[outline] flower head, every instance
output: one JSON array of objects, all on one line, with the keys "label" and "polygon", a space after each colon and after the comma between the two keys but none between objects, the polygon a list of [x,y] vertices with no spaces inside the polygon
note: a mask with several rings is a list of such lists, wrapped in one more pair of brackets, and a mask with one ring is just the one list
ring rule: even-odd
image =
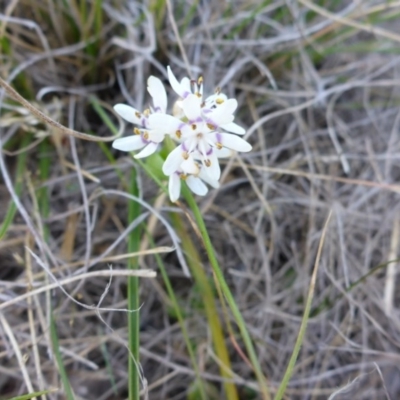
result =
[{"label": "flower head", "polygon": [[179,166],[183,163],[194,163],[196,158],[200,160],[205,170],[212,179],[218,180],[221,172],[218,160],[218,150],[227,149],[243,152],[251,151],[251,145],[243,139],[229,131],[240,134],[244,134],[244,129],[234,123],[234,113],[237,107],[237,101],[217,93],[202,101],[202,84],[196,83],[198,92],[193,93],[185,80],[178,82],[169,68],[168,70],[171,85],[177,93],[183,96],[179,103],[184,117],[178,118],[160,114],[150,116],[151,123],[155,126],[167,126],[172,137],[181,144],[168,155],[163,167],[163,172],[168,176],[179,170]]},{"label": "flower head", "polygon": [[170,85],[179,97],[174,110],[174,115],[167,114],[167,97],[164,87],[159,79],[152,76],[148,79],[148,89],[153,101],[153,106],[142,113],[127,105],[118,104],[113,108],[123,119],[141,127],[133,129],[136,135],[118,139],[113,142],[113,147],[125,151],[142,150],[134,156],[138,158],[147,156],[155,152],[167,134],[179,144],[167,157],[162,168],[165,175],[169,177],[169,191],[171,201],[176,201],[179,197],[182,180],[186,181],[189,188],[198,195],[205,195],[208,190],[204,182],[213,187],[218,187],[221,173],[219,158],[231,156],[233,151],[246,152],[251,150],[251,145],[239,136],[244,134],[245,130],[234,122],[234,114],[238,105],[236,99],[228,98],[218,87],[215,92],[204,99],[203,94],[203,77],[193,81],[186,77],[179,82],[168,65],[167,69]]}]

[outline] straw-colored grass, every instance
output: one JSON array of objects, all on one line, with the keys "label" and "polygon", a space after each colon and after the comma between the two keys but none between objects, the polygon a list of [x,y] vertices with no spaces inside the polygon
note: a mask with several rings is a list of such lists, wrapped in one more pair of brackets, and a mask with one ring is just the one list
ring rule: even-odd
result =
[{"label": "straw-colored grass", "polygon": [[[399,345],[400,327],[397,271],[400,239],[399,181],[400,139],[399,2],[321,0],[194,2],[153,0],[148,2],[105,0],[11,0],[0,12],[0,149],[0,400],[18,398],[107,400],[118,399],[336,399],[396,399],[400,396]],[[113,112],[112,105],[122,102],[143,109],[147,107],[146,79],[152,74],[166,81],[172,107],[174,96],[165,79],[168,64],[178,77],[203,75],[208,93],[217,87],[238,100],[237,122],[247,128],[245,137],[253,146],[253,151],[224,161],[220,188],[199,199],[184,191],[179,204],[169,204],[165,181],[157,168],[166,151],[141,163],[111,148],[110,140],[130,130]]]}]

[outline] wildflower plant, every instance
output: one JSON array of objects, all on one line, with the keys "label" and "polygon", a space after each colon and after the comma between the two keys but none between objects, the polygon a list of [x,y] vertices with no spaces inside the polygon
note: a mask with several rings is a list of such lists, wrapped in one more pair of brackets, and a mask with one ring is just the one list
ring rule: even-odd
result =
[{"label": "wildflower plant", "polygon": [[[115,104],[114,109],[124,120],[135,125],[133,135],[114,140],[112,146],[120,151],[135,152],[134,157],[138,159],[150,156],[160,149],[164,140],[168,137],[177,144],[174,148],[168,144],[165,148],[169,151],[163,162],[162,172],[169,180],[168,188],[170,200],[175,203],[181,194],[182,180],[190,190],[182,190],[182,194],[191,210],[210,263],[221,303],[226,302],[237,324],[262,392],[265,398],[269,399],[268,388],[245,322],[226,282],[201,213],[197,203],[190,192],[203,196],[209,191],[207,185],[218,189],[221,172],[219,159],[230,157],[236,152],[249,152],[253,147],[241,137],[246,130],[234,122],[234,114],[238,106],[237,99],[227,97],[218,87],[211,96],[203,96],[203,77],[199,78],[195,81],[185,77],[179,82],[168,66],[167,71],[170,85],[178,97],[169,114],[167,93],[161,80],[153,76],[148,77],[147,88],[152,100],[150,107],[143,112],[124,104]],[[202,290],[208,322],[212,328],[213,346],[221,363],[220,374],[226,381],[224,385],[226,398],[237,399],[238,395],[235,385],[230,381],[233,377],[229,355],[225,342],[222,324],[215,314],[215,305],[212,294],[214,289],[203,269],[199,268],[200,258],[187,233],[177,214],[172,214],[171,218],[188,258],[189,268],[197,284]],[[130,316],[129,332],[131,352],[135,359],[139,360],[139,316]],[[207,395],[201,381],[200,373],[188,335],[184,334],[201,394],[200,398],[205,400]],[[129,369],[131,377],[129,393],[130,399],[139,399],[138,378],[134,365],[130,360]],[[139,306],[138,286],[133,284],[127,288],[132,299],[131,310]],[[184,323],[180,320],[183,333],[185,330]],[[136,237],[135,244],[140,243]],[[168,277],[164,271],[163,278]],[[130,251],[137,250],[132,247]]]},{"label": "wildflower plant", "polygon": [[245,130],[234,122],[234,113],[237,108],[237,99],[229,98],[217,88],[214,94],[204,98],[203,93],[203,80],[201,76],[196,82],[185,77],[179,82],[168,65],[167,71],[170,85],[179,98],[174,105],[172,115],[167,113],[167,94],[165,88],[160,79],[153,76],[149,77],[147,83],[148,92],[152,98],[152,107],[141,112],[130,106],[123,104],[118,104],[114,106],[115,111],[125,120],[135,125],[134,135],[116,139],[111,146],[122,151],[140,151],[133,157],[138,158],[145,158],[157,151],[167,135],[177,143],[177,147],[169,153],[162,167],[162,171],[169,179],[169,195],[172,202],[177,201],[180,195],[182,180],[186,181],[187,185],[193,193],[203,196],[208,192],[207,184],[214,188],[218,188],[221,172],[219,159],[232,156],[233,151],[247,152],[252,149],[251,145],[239,135],[244,135]]}]

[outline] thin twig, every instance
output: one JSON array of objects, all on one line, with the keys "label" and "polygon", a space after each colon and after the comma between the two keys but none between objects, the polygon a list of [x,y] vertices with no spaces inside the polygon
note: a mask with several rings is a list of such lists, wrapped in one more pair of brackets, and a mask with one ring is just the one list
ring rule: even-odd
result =
[{"label": "thin twig", "polygon": [[117,135],[113,136],[103,137],[99,137],[83,133],[66,127],[57,122],[46,115],[41,111],[35,107],[17,92],[6,82],[0,77],[0,86],[3,87],[7,94],[12,98],[21,104],[40,120],[44,123],[49,125],[59,130],[64,134],[76,137],[80,139],[89,141],[98,142],[109,142],[114,140],[123,133],[125,127],[124,124],[120,124],[120,129]]}]

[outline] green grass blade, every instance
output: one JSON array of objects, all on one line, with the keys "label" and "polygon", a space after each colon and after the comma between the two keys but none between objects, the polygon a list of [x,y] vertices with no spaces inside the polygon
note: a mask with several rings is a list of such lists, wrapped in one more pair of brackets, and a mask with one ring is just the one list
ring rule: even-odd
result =
[{"label": "green grass blade", "polygon": [[68,377],[62,358],[59,346],[58,336],[55,323],[54,317],[52,314],[50,322],[50,335],[52,342],[54,354],[58,367],[60,375],[64,390],[67,400],[76,400],[71,386]]},{"label": "green grass blade", "polygon": [[58,389],[47,389],[49,390],[45,390],[32,393],[19,396],[11,398],[11,399],[8,400],[29,400],[36,397],[43,395],[44,395],[58,391]]},{"label": "green grass blade", "polygon": [[102,120],[115,136],[118,132],[118,129],[112,121],[99,102],[94,96],[90,96],[90,101],[94,109]]},{"label": "green grass blade", "polygon": [[[116,383],[115,375],[111,364],[109,351],[108,351],[106,343],[102,342],[100,347],[105,363],[106,370],[109,376],[110,382],[115,396],[118,396],[118,389]],[[99,330],[99,335],[103,334],[102,333],[100,329]]]},{"label": "green grass blade", "polygon": [[[26,170],[27,151],[26,151],[18,155],[17,160],[16,176],[14,185],[16,194],[19,196],[21,194],[23,185],[23,176]],[[4,220],[0,228],[0,240],[5,236],[7,232],[9,227],[14,219],[17,210],[16,206],[14,202],[10,201],[7,212],[4,218]],[[25,147],[30,144],[31,139],[31,135],[25,134],[22,140],[21,148]]]},{"label": "green grass blade", "polygon": [[[129,359],[128,365],[129,377],[129,400],[139,400],[140,385],[139,378],[139,358],[140,336],[140,316],[139,309],[140,305],[139,298],[139,281],[138,277],[128,277],[128,309],[136,311],[128,313],[128,336],[129,348],[131,353]],[[141,227],[137,226],[130,234],[128,238],[128,252],[139,252],[141,235]],[[129,201],[128,210],[128,223],[130,223],[140,216],[141,209],[140,204],[134,201]],[[131,176],[131,180],[130,193],[136,197],[140,197],[139,188],[137,182],[137,173],[135,169],[132,169]],[[129,259],[128,268],[134,270],[139,269],[139,257]]]},{"label": "green grass blade", "polygon": [[318,249],[315,263],[311,279],[304,312],[296,342],[290,359],[285,373],[281,383],[279,387],[274,400],[279,400],[283,398],[285,391],[291,377],[304,337],[306,330],[311,309],[312,300],[313,298],[317,275],[319,265],[322,252],[323,245],[325,240],[327,229],[332,213],[331,211],[328,216],[324,227],[322,233]]},{"label": "green grass blade", "polygon": [[[59,343],[54,316],[52,310],[50,295],[47,292],[47,311],[50,315],[50,336],[56,361],[67,400],[73,400],[74,396],[62,358],[59,348]],[[50,175],[51,163],[50,151],[51,149],[50,143],[48,139],[45,139],[40,145],[39,175],[42,182],[46,181]],[[37,197],[38,205],[40,213],[43,218],[47,218],[49,214],[50,210],[49,192],[47,187],[43,187],[38,190]],[[44,238],[47,242],[49,238],[49,231],[47,226],[43,226],[43,232]]]}]

